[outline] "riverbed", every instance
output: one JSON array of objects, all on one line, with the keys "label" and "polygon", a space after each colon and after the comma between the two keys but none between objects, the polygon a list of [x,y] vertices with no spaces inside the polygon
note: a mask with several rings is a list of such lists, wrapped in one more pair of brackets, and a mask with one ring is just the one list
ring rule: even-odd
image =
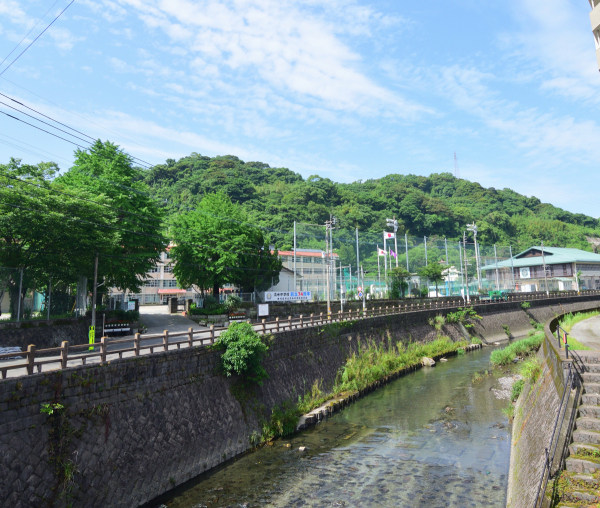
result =
[{"label": "riverbed", "polygon": [[205,474],[150,505],[172,508],[255,507],[261,506],[282,507],[320,506],[385,507],[505,507],[510,448],[510,427],[502,411],[509,401],[497,399],[494,393],[499,381],[493,376],[477,376],[489,367],[490,348],[484,348],[402,377],[361,399],[313,428],[250,453],[218,469]]}]

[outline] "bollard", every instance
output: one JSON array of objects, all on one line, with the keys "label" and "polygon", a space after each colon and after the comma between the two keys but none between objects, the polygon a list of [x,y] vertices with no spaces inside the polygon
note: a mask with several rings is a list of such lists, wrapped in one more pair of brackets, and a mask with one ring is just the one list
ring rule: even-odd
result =
[{"label": "bollard", "polygon": [[100,356],[101,362],[102,364],[106,363],[107,347],[107,338],[108,337],[105,336],[101,337],[100,352]]},{"label": "bollard", "polygon": [[264,317],[261,321],[262,325],[262,334],[265,335],[266,333],[266,320]]},{"label": "bollard", "polygon": [[34,344],[30,344],[29,346],[28,344],[27,355],[27,373],[32,376],[34,367],[34,362],[36,347]]},{"label": "bollard", "polygon": [[140,333],[136,333],[134,336],[134,356],[139,356],[140,351],[141,335]]},{"label": "bollard", "polygon": [[60,355],[61,361],[61,366],[62,370],[67,368],[68,350],[68,345],[69,345],[68,341],[62,341],[61,344],[61,351]]}]

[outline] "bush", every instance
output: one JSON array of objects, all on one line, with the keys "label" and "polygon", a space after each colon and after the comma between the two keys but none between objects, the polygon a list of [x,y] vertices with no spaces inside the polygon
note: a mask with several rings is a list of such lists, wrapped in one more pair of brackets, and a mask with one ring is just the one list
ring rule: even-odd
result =
[{"label": "bush", "polygon": [[511,394],[511,399],[513,402],[517,400],[522,391],[524,385],[524,381],[523,379],[519,379],[513,384]]},{"label": "bush", "polygon": [[490,362],[496,366],[500,366],[509,364],[516,358],[528,355],[538,350],[544,339],[544,333],[539,333],[535,335],[515,342],[505,348],[493,351],[490,357]]},{"label": "bush", "polygon": [[241,298],[239,296],[235,295],[229,295],[226,301],[225,302],[225,307],[228,313],[229,312],[233,312],[238,308],[241,306],[242,302]]},{"label": "bush", "polygon": [[268,348],[266,344],[262,342],[261,337],[257,334],[249,323],[243,322],[237,322],[231,324],[227,330],[221,334],[214,346],[217,349],[224,351],[221,357],[221,361],[222,369],[228,378],[233,374],[237,374],[244,380],[260,384],[262,380],[268,377],[266,371],[262,365],[262,359]]}]

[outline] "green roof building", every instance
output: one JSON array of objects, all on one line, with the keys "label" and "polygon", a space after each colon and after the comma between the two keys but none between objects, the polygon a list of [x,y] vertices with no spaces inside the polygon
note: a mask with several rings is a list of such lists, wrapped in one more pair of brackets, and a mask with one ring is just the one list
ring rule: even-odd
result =
[{"label": "green roof building", "polygon": [[[518,292],[575,290],[594,289],[600,289],[600,255],[590,252],[572,248],[562,248],[542,246],[533,246],[509,259],[486,265],[480,269],[485,273],[485,278],[492,284],[496,283],[499,289],[513,289]],[[580,271],[579,281],[577,275]]]}]

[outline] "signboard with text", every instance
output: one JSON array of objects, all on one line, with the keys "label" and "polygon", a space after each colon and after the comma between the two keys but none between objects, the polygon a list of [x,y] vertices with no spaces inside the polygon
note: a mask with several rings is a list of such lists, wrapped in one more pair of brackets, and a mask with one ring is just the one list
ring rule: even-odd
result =
[{"label": "signboard with text", "polygon": [[311,291],[293,291],[289,292],[265,292],[265,301],[285,302],[286,301],[307,301],[312,299]]}]

